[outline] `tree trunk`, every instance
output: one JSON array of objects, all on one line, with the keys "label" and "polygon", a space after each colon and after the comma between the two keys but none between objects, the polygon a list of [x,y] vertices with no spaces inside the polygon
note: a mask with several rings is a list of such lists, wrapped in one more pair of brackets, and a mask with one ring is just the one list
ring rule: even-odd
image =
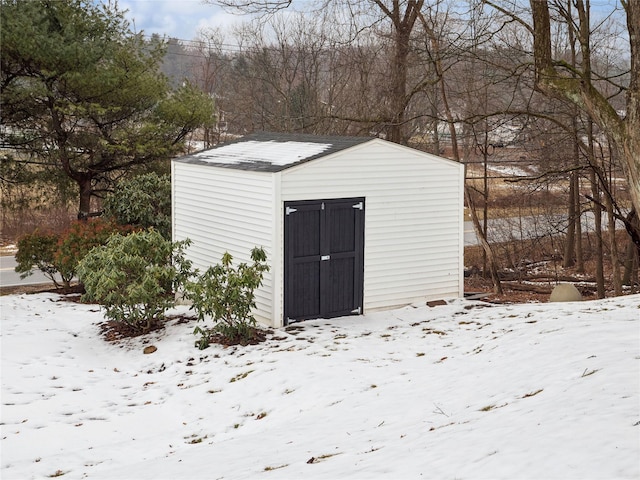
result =
[{"label": "tree trunk", "polygon": [[435,155],[441,155],[440,146],[439,131],[438,108],[439,99],[438,98],[438,85],[434,83],[433,88],[433,101],[431,105],[432,126],[433,136],[433,146],[432,153]]},{"label": "tree trunk", "polygon": [[565,246],[562,265],[563,268],[568,268],[574,266],[576,257],[575,253],[576,249],[576,220],[575,197],[576,193],[575,188],[575,178],[578,172],[572,171],[570,174],[569,194],[568,205],[568,210],[567,214],[568,218],[568,222],[567,233],[565,241]]},{"label": "tree trunk", "polygon": [[594,168],[593,166],[590,175],[593,203],[592,201],[594,217],[595,243],[595,266],[596,270],[595,275],[596,279],[597,295],[598,298],[606,298],[603,265],[603,249],[602,226],[602,215],[600,197],[600,191]]},{"label": "tree trunk", "polygon": [[[640,213],[640,3],[636,0],[626,0],[624,7],[627,13],[627,24],[630,42],[630,65],[630,84],[627,91],[626,129],[624,137],[625,142],[621,152],[625,162],[630,191],[635,211]],[[636,243],[639,253],[640,245]],[[638,221],[635,225],[640,228]]]},{"label": "tree trunk", "polygon": [[[576,262],[576,240],[581,242],[581,238],[576,235],[578,230],[577,226],[581,219],[576,214],[576,198],[578,195],[578,184],[577,179],[580,160],[578,138],[578,126],[577,119],[579,113],[577,107],[573,106],[573,115],[571,123],[573,140],[574,141],[572,153],[573,154],[572,163],[575,170],[571,171],[570,175],[568,213],[568,225],[564,256],[562,266],[566,268],[574,266]],[[572,13],[571,5],[573,3],[569,0],[567,3],[567,20],[568,26],[569,44],[571,51],[571,63],[574,68],[576,67],[576,50],[574,25],[571,21]]]},{"label": "tree trunk", "polygon": [[469,187],[465,185],[465,197],[471,216],[478,239],[480,242],[488,261],[490,273],[494,288],[494,293],[502,296],[503,292],[498,272],[497,263],[490,244],[489,244],[480,224],[475,205],[472,198]]},{"label": "tree trunk", "polygon": [[[393,0],[390,7],[387,0],[372,0],[393,24],[394,53],[391,76],[390,122],[387,128],[387,140],[397,143],[407,144],[407,139],[404,133],[405,112],[407,105],[407,83],[408,61],[410,49],[410,38],[417,19],[424,4],[424,0]],[[405,11],[400,11],[403,6]]]},{"label": "tree trunk", "polygon": [[[633,292],[638,285],[639,280],[638,271],[640,260],[640,256],[634,243],[630,240],[627,249],[624,274],[623,277],[623,285],[631,286]],[[632,211],[627,218],[627,222],[638,224],[640,220],[634,211]]]},{"label": "tree trunk", "polygon": [[585,272],[584,256],[583,251],[583,242],[582,219],[582,207],[580,199],[580,183],[581,177],[577,172],[574,178],[575,184],[575,193],[573,201],[575,202],[576,221],[575,225],[576,231],[576,257],[577,271],[581,273]]},{"label": "tree trunk", "polygon": [[631,288],[631,293],[637,292],[638,282],[638,258],[637,251],[633,242],[629,241],[626,250],[626,256],[622,281],[623,285],[630,286]]},{"label": "tree trunk", "polygon": [[391,121],[387,133],[387,140],[395,143],[406,144],[406,140],[403,131],[405,116],[406,101],[407,63],[409,48],[409,32],[405,31],[402,25],[396,28],[395,43],[395,52],[393,62],[393,69],[391,73],[392,93],[391,106],[392,104]]},{"label": "tree trunk", "polygon": [[[488,123],[485,118],[483,124],[484,128],[483,129],[481,152],[483,157],[483,189],[482,193],[483,207],[482,231],[485,238],[487,237],[488,227],[488,216],[489,188],[488,164],[489,154],[489,148],[494,148],[489,146],[488,131]],[[486,275],[487,265],[487,256],[486,252],[483,252],[483,275]],[[485,112],[486,110],[486,88],[483,91],[483,98],[485,106]]]},{"label": "tree trunk", "polygon": [[84,176],[76,181],[79,188],[79,206],[77,218],[80,220],[87,220],[91,215],[91,200],[93,192],[91,178]]},{"label": "tree trunk", "polygon": [[608,218],[607,219],[607,227],[610,246],[610,259],[612,270],[612,278],[614,289],[614,293],[617,297],[623,294],[622,287],[622,283],[620,267],[620,262],[616,237],[616,222],[614,214],[613,204],[610,195],[605,195],[605,204]]}]

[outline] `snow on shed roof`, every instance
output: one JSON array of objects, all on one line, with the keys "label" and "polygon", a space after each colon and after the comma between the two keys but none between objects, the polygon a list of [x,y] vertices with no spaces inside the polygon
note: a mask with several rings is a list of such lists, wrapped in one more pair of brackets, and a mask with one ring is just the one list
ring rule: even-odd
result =
[{"label": "snow on shed roof", "polygon": [[186,163],[208,164],[219,167],[268,172],[278,172],[294,165],[315,159],[372,140],[372,137],[323,136],[303,134],[267,133],[258,133],[245,136],[237,140],[179,158],[175,160]]}]

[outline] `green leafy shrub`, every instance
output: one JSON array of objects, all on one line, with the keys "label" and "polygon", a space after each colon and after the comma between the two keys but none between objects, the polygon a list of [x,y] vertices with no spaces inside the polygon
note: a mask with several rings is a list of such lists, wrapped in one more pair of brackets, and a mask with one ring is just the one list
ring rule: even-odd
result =
[{"label": "green leafy shrub", "polygon": [[185,283],[191,273],[191,263],[184,258],[184,250],[189,244],[189,240],[173,243],[167,240],[157,231],[152,229],[131,233],[127,235],[115,234],[110,237],[105,245],[94,248],[82,259],[78,267],[78,275],[85,287],[84,299],[100,303],[106,311],[106,317],[131,327],[135,331],[141,333],[147,332],[164,317],[165,311],[175,305],[175,296],[171,293],[172,288]]},{"label": "green leafy shrub", "polygon": [[61,286],[58,281],[56,276],[59,272],[63,285],[68,286],[74,274],[69,275],[62,272],[56,262],[56,254],[58,246],[59,236],[54,233],[49,233],[41,232],[36,230],[34,233],[25,235],[20,238],[17,243],[18,251],[15,256],[17,264],[15,271],[21,274],[20,277],[25,278],[33,273],[33,269],[37,269],[44,273],[57,287]]},{"label": "green leafy shrub", "polygon": [[113,193],[107,195],[103,204],[105,216],[112,217],[118,223],[122,225],[135,225],[144,228],[152,227],[161,233],[165,239],[171,240],[171,181],[168,175],[159,176],[155,173],[148,173],[120,182]]},{"label": "green leafy shrub", "polygon": [[90,250],[97,246],[104,245],[112,234],[117,233],[125,234],[132,231],[134,227],[118,225],[111,221],[100,218],[95,218],[86,220],[73,222],[69,228],[59,238],[55,255],[55,264],[62,276],[69,279],[75,276],[77,267],[79,263]]},{"label": "green leafy shrub", "polygon": [[255,247],[251,253],[252,264],[241,263],[236,268],[232,264],[232,257],[227,251],[222,258],[222,263],[209,268],[193,282],[188,282],[184,297],[192,301],[192,307],[196,312],[200,322],[208,316],[213,318],[214,324],[213,328],[196,327],[193,333],[201,337],[195,342],[198,348],[203,349],[208,346],[212,335],[220,333],[228,343],[246,343],[252,340],[256,332],[256,321],[251,312],[255,305],[255,291],[262,283],[264,273],[269,270],[264,249]]}]

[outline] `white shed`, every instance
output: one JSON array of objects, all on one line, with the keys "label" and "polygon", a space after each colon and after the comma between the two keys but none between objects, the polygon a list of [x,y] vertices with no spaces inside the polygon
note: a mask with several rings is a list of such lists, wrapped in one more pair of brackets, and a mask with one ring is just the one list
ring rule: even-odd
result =
[{"label": "white shed", "polygon": [[201,271],[219,262],[225,250],[231,253],[235,262],[249,262],[251,248],[261,245],[266,251],[270,268],[257,295],[255,316],[262,323],[279,326],[303,319],[335,317],[397,307],[417,302],[463,295],[463,164],[376,138],[259,133],[172,161],[173,240],[192,239],[187,255]]}]

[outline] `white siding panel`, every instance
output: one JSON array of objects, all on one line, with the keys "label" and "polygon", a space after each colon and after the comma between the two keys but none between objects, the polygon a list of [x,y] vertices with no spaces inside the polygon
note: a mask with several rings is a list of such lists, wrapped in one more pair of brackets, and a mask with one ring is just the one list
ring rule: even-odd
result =
[{"label": "white siding panel", "polygon": [[453,162],[423,154],[404,147],[377,141],[368,143],[283,171],[281,175],[281,201],[288,201],[356,197],[365,197],[365,248],[364,297],[365,311],[403,305],[427,299],[458,296],[462,293],[461,276],[462,257],[462,166]]},{"label": "white siding panel", "polygon": [[[190,238],[193,243],[186,254],[202,272],[212,265],[219,263],[224,252],[228,251],[234,258],[234,264],[241,262],[250,262],[250,250],[256,246],[264,247],[270,261],[274,256],[272,237],[272,215],[273,193],[271,175],[253,172],[177,162],[173,162],[174,240]],[[256,293],[257,307],[253,314],[262,322],[273,323],[273,274],[269,272],[265,276],[264,284]]]}]

